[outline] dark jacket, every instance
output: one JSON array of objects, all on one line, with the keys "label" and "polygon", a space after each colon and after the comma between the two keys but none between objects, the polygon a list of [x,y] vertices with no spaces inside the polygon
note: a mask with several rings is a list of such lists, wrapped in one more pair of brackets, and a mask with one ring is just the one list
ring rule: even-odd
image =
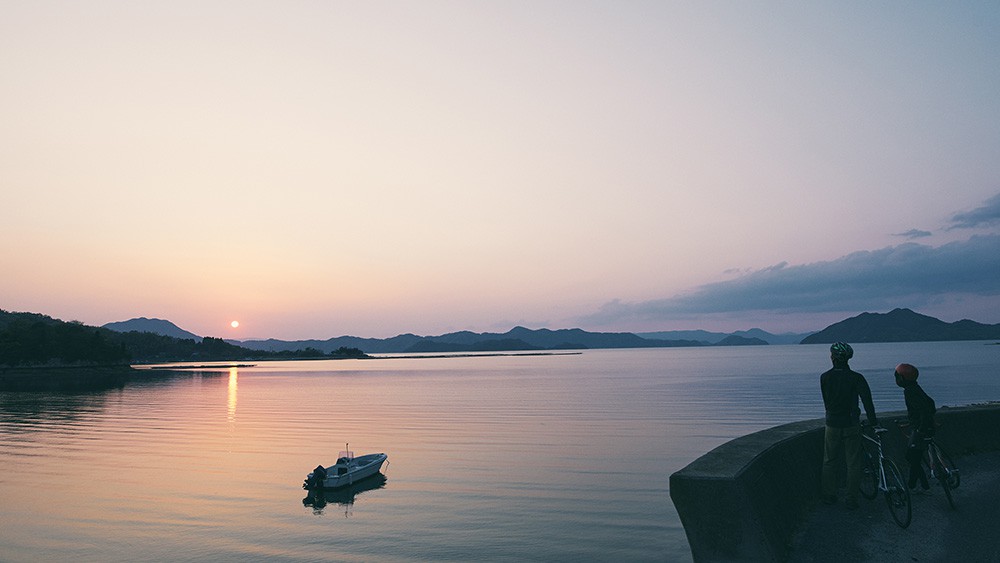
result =
[{"label": "dark jacket", "polygon": [[826,415],[826,425],[835,428],[844,428],[859,424],[860,420],[860,409],[858,405],[859,398],[864,407],[868,421],[873,426],[877,426],[877,420],[869,386],[863,375],[850,369],[847,365],[837,365],[821,375],[820,380]]},{"label": "dark jacket", "polygon": [[935,401],[915,382],[904,383],[904,397],[910,424],[922,437],[933,437],[935,428],[934,419],[936,411]]}]

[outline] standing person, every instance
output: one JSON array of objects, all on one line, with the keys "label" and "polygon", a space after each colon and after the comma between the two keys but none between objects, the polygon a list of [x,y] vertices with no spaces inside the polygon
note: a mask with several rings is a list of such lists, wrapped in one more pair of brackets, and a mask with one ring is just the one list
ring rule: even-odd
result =
[{"label": "standing person", "polygon": [[935,427],[934,418],[936,411],[935,403],[917,383],[919,372],[917,368],[910,364],[903,363],[896,366],[894,376],[897,385],[903,389],[904,396],[910,427],[910,435],[905,457],[910,467],[908,485],[909,489],[915,489],[918,481],[924,491],[929,489],[928,480],[920,463],[927,448],[927,442],[933,437]]},{"label": "standing person", "polygon": [[869,386],[863,375],[850,369],[848,361],[853,357],[853,350],[848,343],[838,342],[830,347],[832,368],[820,375],[820,384],[825,407],[825,423],[824,456],[822,470],[822,501],[829,505],[836,502],[837,469],[840,458],[844,456],[847,468],[846,507],[852,510],[858,507],[857,499],[862,475],[862,455],[859,398],[864,407],[869,424],[877,427],[877,420]]}]

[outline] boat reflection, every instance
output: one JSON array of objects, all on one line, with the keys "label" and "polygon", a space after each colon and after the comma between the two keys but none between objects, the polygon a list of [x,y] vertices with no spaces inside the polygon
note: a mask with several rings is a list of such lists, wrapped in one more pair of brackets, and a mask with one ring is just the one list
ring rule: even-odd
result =
[{"label": "boat reflection", "polygon": [[357,496],[369,491],[385,488],[387,480],[386,476],[379,472],[352,485],[336,489],[317,489],[309,490],[308,494],[302,501],[304,506],[311,507],[315,515],[322,515],[327,506],[331,504],[343,508],[345,517],[351,517],[353,505]]}]

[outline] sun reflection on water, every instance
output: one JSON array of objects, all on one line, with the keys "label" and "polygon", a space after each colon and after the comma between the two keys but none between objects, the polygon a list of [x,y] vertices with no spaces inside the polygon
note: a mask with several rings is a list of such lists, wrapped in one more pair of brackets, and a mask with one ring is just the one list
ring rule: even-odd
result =
[{"label": "sun reflection on water", "polygon": [[231,423],[235,421],[236,408],[237,402],[238,374],[238,367],[230,367],[229,372],[227,404],[228,421]]}]

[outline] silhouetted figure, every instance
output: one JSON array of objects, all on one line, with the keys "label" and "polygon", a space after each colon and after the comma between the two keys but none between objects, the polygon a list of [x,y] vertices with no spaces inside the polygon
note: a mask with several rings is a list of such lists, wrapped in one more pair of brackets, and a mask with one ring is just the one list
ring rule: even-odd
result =
[{"label": "silhouetted figure", "polygon": [[894,373],[896,384],[903,389],[904,397],[911,431],[905,457],[910,467],[908,485],[909,489],[915,489],[918,480],[923,490],[929,490],[929,483],[921,465],[921,461],[927,449],[927,444],[934,435],[936,406],[934,401],[920,386],[917,382],[919,371],[916,367],[910,364],[903,363],[896,366]]},{"label": "silhouetted figure", "polygon": [[852,510],[858,507],[857,497],[859,492],[862,472],[862,455],[859,398],[864,407],[868,421],[873,427],[878,425],[869,385],[863,375],[850,369],[848,362],[853,356],[853,349],[847,343],[837,342],[830,347],[833,368],[821,374],[820,381],[825,410],[824,456],[822,470],[822,501],[827,504],[836,503],[837,468],[841,456],[845,458],[847,469],[847,487],[845,496],[847,508]]}]

